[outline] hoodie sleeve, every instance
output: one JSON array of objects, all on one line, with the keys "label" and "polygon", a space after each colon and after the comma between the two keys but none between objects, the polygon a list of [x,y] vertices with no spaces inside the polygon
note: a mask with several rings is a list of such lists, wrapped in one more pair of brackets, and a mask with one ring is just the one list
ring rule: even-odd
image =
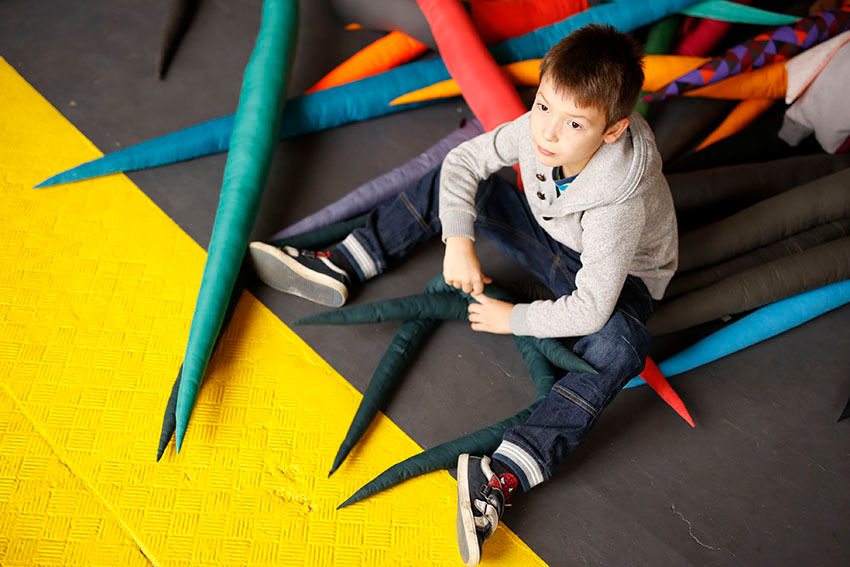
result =
[{"label": "hoodie sleeve", "polygon": [[439,201],[439,215],[442,226],[442,240],[455,236],[462,236],[474,240],[475,198],[479,183],[502,168],[519,162],[519,143],[523,136],[529,136],[528,112],[513,121],[504,123],[493,130],[480,135],[461,144],[448,153],[443,162],[440,178]]},{"label": "hoodie sleeve", "polygon": [[518,304],[512,310],[510,324],[512,332],[517,335],[529,335],[541,338],[583,336],[597,332],[604,327],[613,312],[626,279],[629,267],[635,254],[644,225],[645,213],[640,200],[630,199],[623,203],[599,207],[586,211],[582,218],[582,252],[580,256],[582,265],[576,275],[576,291],[555,300],[535,301],[529,304]]}]

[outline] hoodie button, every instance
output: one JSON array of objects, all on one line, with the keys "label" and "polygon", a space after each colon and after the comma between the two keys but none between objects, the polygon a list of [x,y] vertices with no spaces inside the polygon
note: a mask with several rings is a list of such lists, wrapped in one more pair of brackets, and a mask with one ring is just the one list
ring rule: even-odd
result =
[{"label": "hoodie button", "polygon": [[545,200],[545,196],[542,192],[538,191],[536,194],[537,197],[541,200]]},{"label": "hoodie button", "polygon": [[546,180],[545,176],[543,174],[539,173],[537,173],[536,176],[537,179],[542,182]]}]

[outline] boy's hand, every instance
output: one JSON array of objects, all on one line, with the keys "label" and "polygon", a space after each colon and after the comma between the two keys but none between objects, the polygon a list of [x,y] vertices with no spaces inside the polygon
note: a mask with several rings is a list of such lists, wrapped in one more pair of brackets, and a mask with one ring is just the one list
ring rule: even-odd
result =
[{"label": "boy's hand", "polygon": [[471,295],[479,303],[470,303],[468,307],[469,319],[471,323],[471,328],[475,331],[480,331],[498,334],[511,334],[510,323],[510,317],[514,304],[489,297],[482,293]]},{"label": "boy's hand", "polygon": [[482,293],[485,284],[493,283],[491,279],[482,273],[479,260],[474,251],[472,240],[464,237],[449,237],[446,241],[446,250],[444,258],[444,267],[443,272],[446,283],[467,293],[478,294]]}]

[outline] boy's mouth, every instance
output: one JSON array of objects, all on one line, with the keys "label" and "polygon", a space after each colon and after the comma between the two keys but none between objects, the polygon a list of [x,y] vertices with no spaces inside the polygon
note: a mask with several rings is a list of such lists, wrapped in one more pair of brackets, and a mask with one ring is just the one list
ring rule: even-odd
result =
[{"label": "boy's mouth", "polygon": [[553,152],[550,152],[538,145],[537,148],[541,155],[548,157],[555,155]]}]

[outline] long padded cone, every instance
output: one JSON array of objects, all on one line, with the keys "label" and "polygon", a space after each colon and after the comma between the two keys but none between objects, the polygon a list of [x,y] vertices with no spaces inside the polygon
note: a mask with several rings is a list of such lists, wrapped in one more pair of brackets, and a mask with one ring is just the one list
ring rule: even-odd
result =
[{"label": "long padded cone", "polygon": [[681,235],[679,242],[679,271],[687,271],[715,264],[777,241],[796,233],[818,225],[849,217],[850,213],[850,168],[815,180],[749,207],[727,218]]},{"label": "long padded cone", "polygon": [[[297,320],[294,324],[359,324],[389,321],[402,321],[422,318],[467,320],[468,315],[467,306],[470,301],[474,301],[470,295],[456,290],[444,283],[442,276],[437,276],[429,285],[429,289],[440,289],[444,291],[409,296],[356,306],[352,306],[320,313]],[[541,339],[535,338],[539,343],[539,348],[552,363],[564,370],[573,370],[597,374],[596,370],[557,339],[551,338]],[[506,301],[513,302],[509,294],[497,286],[490,284],[485,287],[485,292],[488,296]]]},{"label": "long padded cone", "polygon": [[[669,378],[736,352],[800,325],[816,317],[850,302],[850,280],[846,280],[794,296],[763,307],[715,332],[689,347],[658,364],[659,369]],[[644,384],[640,378],[634,378],[624,387],[629,388]]]},{"label": "long padded cone", "polygon": [[176,53],[178,48],[189,28],[200,4],[200,0],[170,0],[163,30],[157,66],[157,75],[160,80],[164,78]]},{"label": "long padded cone", "polygon": [[421,294],[391,299],[368,304],[352,306],[316,314],[296,320],[295,325],[344,325],[400,321],[415,319],[464,320],[467,314],[467,302],[455,293],[449,292]]},{"label": "long padded cone", "polygon": [[385,405],[398,386],[411,362],[418,352],[422,344],[439,322],[433,319],[406,321],[400,326],[386,352],[380,361],[371,379],[344,439],[339,448],[328,476],[335,472],[368,428],[375,416]]},{"label": "long padded cone", "polygon": [[484,132],[479,120],[472,120],[443,138],[419,155],[405,163],[352,190],[344,196],[314,213],[276,233],[271,239],[280,239],[301,233],[361,214],[366,213],[410,186],[441,163],[449,151],[461,143]]},{"label": "long padded cone", "polygon": [[[396,332],[390,345],[375,370],[333,463],[329,476],[338,468],[365,432],[377,413],[383,408],[400,381],[404,376],[405,371],[423,343],[439,322],[435,319],[406,320]],[[438,280],[442,280],[441,276],[437,276],[428,283],[422,297],[434,294],[439,287]]]},{"label": "long padded cone", "polygon": [[727,261],[694,271],[676,273],[665,291],[665,303],[683,294],[707,287],[734,275],[763,264],[798,253],[831,241],[850,236],[850,217],[813,227],[766,246],[758,248]]},{"label": "long padded cone", "polygon": [[850,399],[848,399],[848,402],[838,420],[839,421],[841,421],[849,417],[850,417]]},{"label": "long padded cone", "polygon": [[673,197],[680,234],[732,215],[761,201],[803,184],[850,167],[850,154],[812,154],[812,155],[796,156],[764,162],[733,165],[688,172],[667,174],[666,178]]},{"label": "long padded cone", "polygon": [[389,468],[357,491],[337,508],[343,508],[416,476],[437,470],[451,468],[456,462],[459,455],[464,453],[479,454],[490,454],[497,448],[504,434],[510,427],[524,422],[551,389],[556,380],[554,370],[538,350],[535,342],[526,337],[514,337],[515,344],[520,351],[527,365],[535,387],[536,399],[530,407],[505,420],[453,441],[442,444],[407,459]]},{"label": "long padded cone", "polygon": [[[175,431],[176,425],[176,412],[177,398],[184,366],[181,365],[168,400],[164,414],[157,454],[157,462],[160,460]],[[214,353],[234,313],[251,272],[243,263],[232,294],[227,307],[220,331],[217,337],[213,351]]]},{"label": "long padded cone", "polygon": [[268,174],[280,127],[280,122],[297,36],[298,0],[265,0],[259,34],[246,69],[221,190],[221,194],[195,311],[189,333],[176,407],[176,443],[180,451],[190,417],[242,263]]},{"label": "long padded cone", "polygon": [[655,336],[673,332],[720,318],[726,315],[740,313],[826,285],[850,278],[850,238],[843,238],[743,271],[712,285],[678,297],[661,305],[647,322],[648,329]]}]

